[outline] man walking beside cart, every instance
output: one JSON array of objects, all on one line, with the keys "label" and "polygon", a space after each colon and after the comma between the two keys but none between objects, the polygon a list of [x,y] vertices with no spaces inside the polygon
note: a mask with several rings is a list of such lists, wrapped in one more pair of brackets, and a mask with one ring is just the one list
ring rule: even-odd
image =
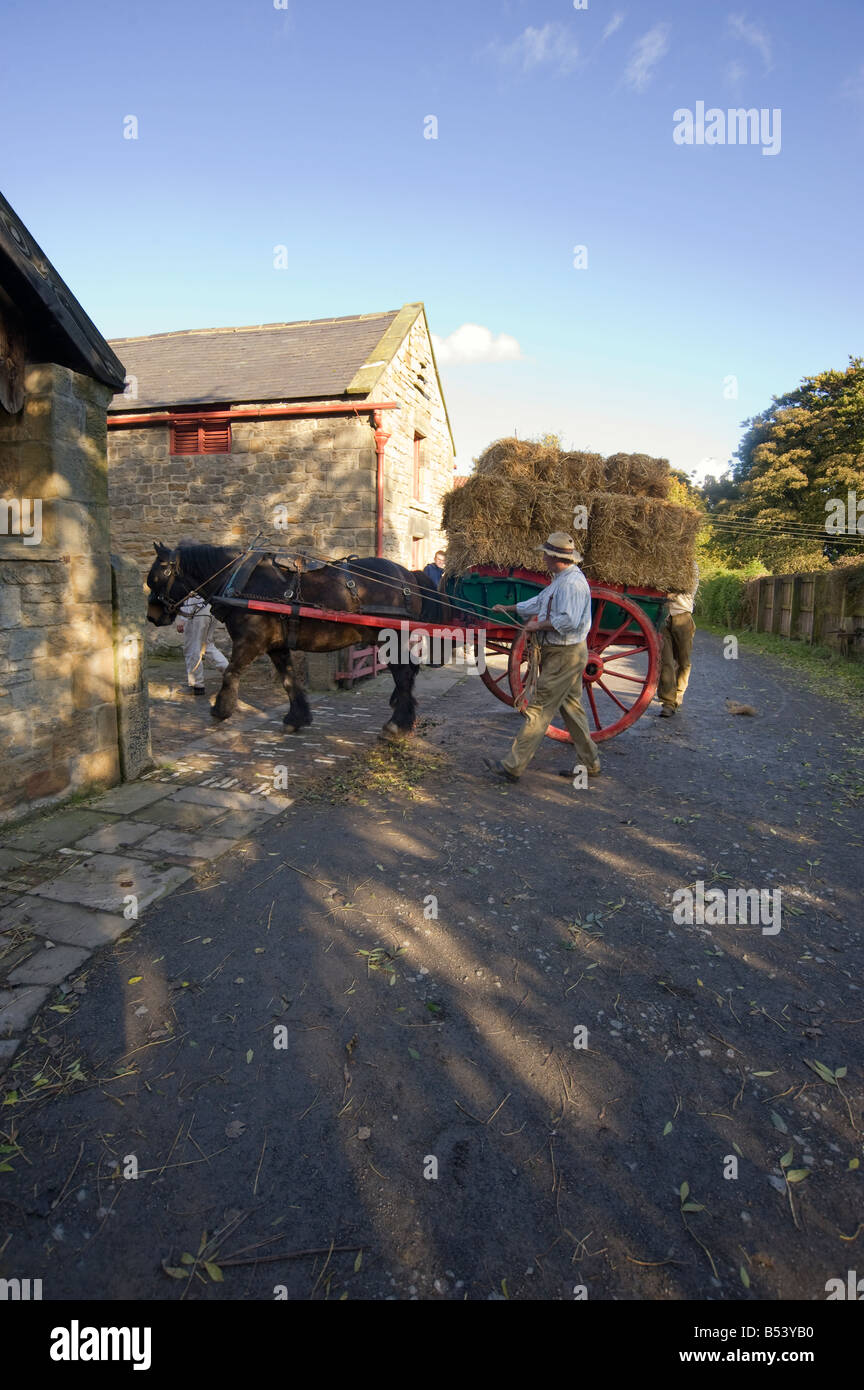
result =
[{"label": "man walking beside cart", "polygon": [[590,586],[578,566],[581,557],[571,536],[555,531],[540,548],[552,579],[550,584],[533,597],[513,605],[496,605],[492,610],[527,618],[526,631],[541,634],[540,670],[535,691],[525,711],[525,721],[507,756],[498,763],[485,760],[491,771],[511,782],[517,782],[542,742],[551,721],[559,709],[574,746],[577,763],[584,766],[588,776],[598,775],[600,768],[597,747],[590,736],[582,699],[582,675],[588,659],[587,636],[591,625],[592,607]]}]

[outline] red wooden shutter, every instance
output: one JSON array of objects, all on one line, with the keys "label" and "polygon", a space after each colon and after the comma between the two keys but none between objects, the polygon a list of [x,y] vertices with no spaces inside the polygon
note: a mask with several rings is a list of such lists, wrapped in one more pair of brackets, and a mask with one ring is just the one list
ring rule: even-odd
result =
[{"label": "red wooden shutter", "polygon": [[172,424],[171,454],[196,454],[229,453],[231,449],[231,434],[230,421],[203,422],[195,419],[176,421]]},{"label": "red wooden shutter", "polygon": [[183,423],[175,422],[172,426],[171,454],[194,454],[199,452],[198,439],[198,421],[184,421]]},{"label": "red wooden shutter", "polygon": [[231,444],[230,421],[203,423],[201,427],[201,434],[200,453],[230,453]]}]

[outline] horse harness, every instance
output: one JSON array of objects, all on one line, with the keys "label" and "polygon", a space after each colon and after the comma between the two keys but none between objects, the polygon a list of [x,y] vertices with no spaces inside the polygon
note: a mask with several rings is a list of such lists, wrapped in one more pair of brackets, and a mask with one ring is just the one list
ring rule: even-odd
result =
[{"label": "horse harness", "polygon": [[[319,561],[308,557],[302,552],[276,552],[257,550],[241,557],[220,595],[214,595],[212,602],[218,604],[219,598],[247,597],[273,600],[274,594],[256,594],[247,590],[257,570],[265,562],[270,561],[281,577],[285,577],[286,585],[279,596],[283,600],[300,606],[303,602],[301,587],[302,574],[308,570],[331,568],[344,584],[346,602],[345,611],[373,616],[385,616],[393,620],[411,618],[407,605],[413,593],[409,585],[401,585],[404,601],[402,610],[387,605],[361,604],[357,583],[350,569],[350,562],[359,560],[359,556],[353,554],[334,561]],[[281,619],[285,646],[292,650],[296,648],[299,638],[300,617],[293,615],[276,615]]]}]

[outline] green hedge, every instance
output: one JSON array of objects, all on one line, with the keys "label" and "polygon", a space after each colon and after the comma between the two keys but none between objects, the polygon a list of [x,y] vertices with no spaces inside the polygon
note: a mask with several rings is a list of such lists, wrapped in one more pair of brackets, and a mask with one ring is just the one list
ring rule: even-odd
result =
[{"label": "green hedge", "polygon": [[746,591],[747,577],[738,572],[720,570],[701,580],[696,597],[694,616],[708,623],[732,628],[745,626],[746,621]]}]

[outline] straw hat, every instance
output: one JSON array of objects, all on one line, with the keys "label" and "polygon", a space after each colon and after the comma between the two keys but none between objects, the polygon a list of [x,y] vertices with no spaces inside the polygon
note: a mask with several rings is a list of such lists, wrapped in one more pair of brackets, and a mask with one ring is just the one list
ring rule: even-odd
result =
[{"label": "straw hat", "polygon": [[573,563],[579,563],[584,558],[577,549],[571,536],[563,532],[556,532],[549,535],[546,542],[541,546],[535,548],[555,558],[569,561]]}]

